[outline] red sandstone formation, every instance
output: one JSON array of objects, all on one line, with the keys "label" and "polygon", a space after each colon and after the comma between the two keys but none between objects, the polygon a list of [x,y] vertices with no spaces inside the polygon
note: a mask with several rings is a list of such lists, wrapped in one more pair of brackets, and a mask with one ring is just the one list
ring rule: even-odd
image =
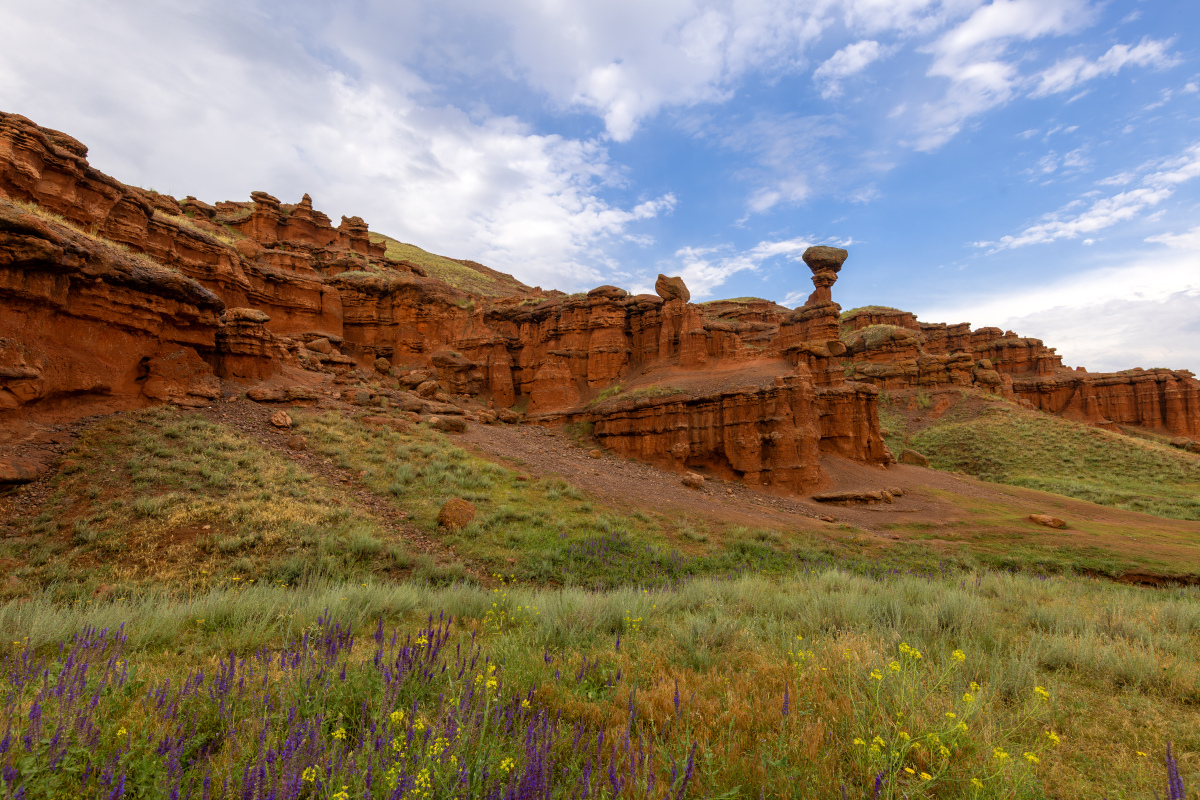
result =
[{"label": "red sandstone formation", "polygon": [[[118,406],[160,401],[194,406],[220,397],[222,380],[248,385],[250,397],[264,402],[316,397],[312,390],[255,384],[281,374],[344,374],[356,369],[377,378],[393,371],[391,399],[409,412],[457,414],[451,395],[471,395],[491,403],[502,420],[514,420],[513,405],[541,423],[590,421],[599,442],[621,454],[678,471],[697,470],[798,492],[820,483],[823,452],[878,465],[892,461],[880,434],[876,405],[879,389],[952,385],[981,388],[1081,419],[1161,426],[1184,436],[1200,434],[1200,400],[1191,373],[1160,371],[1098,376],[1063,370],[1052,348],[993,329],[924,324],[897,309],[865,308],[842,318],[831,292],[848,253],[832,247],[812,247],[804,254],[815,288],[804,307],[793,310],[754,298],[694,305],[681,278],[660,275],[653,295],[634,295],[611,285],[573,296],[523,287],[510,297],[487,297],[455,289],[408,262],[390,260],[359,217],[344,218],[336,229],[306,194],[295,206],[255,191],[250,202],[178,200],[123,184],[89,167],[82,143],[0,111],[0,409],[35,410],[78,398],[105,397]],[[343,395],[365,405],[384,395],[352,388]],[[486,276],[496,273],[472,262],[458,262]]]},{"label": "red sandstone formation", "polygon": [[847,370],[855,380],[871,383],[882,389],[930,388],[953,386],[979,389],[1026,403],[1032,407],[1089,424],[1113,428],[1127,424],[1187,436],[1200,434],[1200,384],[1189,370],[1132,370],[1116,373],[1093,373],[1063,367],[1061,357],[1037,339],[1021,337],[994,327],[971,330],[967,322],[955,325],[920,323],[911,313],[877,307],[849,311],[842,320]]}]

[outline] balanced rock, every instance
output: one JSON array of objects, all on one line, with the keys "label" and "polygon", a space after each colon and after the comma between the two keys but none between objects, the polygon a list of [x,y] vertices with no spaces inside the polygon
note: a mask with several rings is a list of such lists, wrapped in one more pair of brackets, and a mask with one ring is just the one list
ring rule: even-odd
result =
[{"label": "balanced rock", "polygon": [[471,522],[475,515],[475,508],[473,504],[460,498],[454,498],[447,501],[442,507],[438,514],[437,521],[439,526],[448,530],[457,530]]},{"label": "balanced rock", "polygon": [[827,271],[838,273],[848,256],[848,251],[844,249],[826,246],[811,246],[804,251],[802,258],[814,274]]},{"label": "balanced rock", "polygon": [[681,277],[669,277],[663,274],[659,274],[655,286],[656,293],[666,301],[679,299],[686,303],[690,301],[690,293]]}]

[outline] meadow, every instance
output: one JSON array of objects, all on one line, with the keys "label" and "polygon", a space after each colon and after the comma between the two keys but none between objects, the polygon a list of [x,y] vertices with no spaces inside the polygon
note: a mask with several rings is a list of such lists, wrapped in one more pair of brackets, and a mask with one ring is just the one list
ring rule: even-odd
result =
[{"label": "meadow", "polygon": [[[535,476],[481,459],[423,424],[402,432],[333,413],[294,413],[315,459],[306,468],[257,440],[194,413],[155,409],[103,419],[79,439],[40,512],[19,536],[0,541],[0,557],[17,564],[0,606],[4,732],[0,745],[0,791],[7,797],[363,797],[880,798],[1195,797],[1200,766],[1200,589],[1127,587],[1074,572],[1069,551],[1036,573],[1016,563],[1001,571],[966,550],[950,560],[914,541],[878,546],[848,529],[837,542],[800,530],[764,530],[605,506],[559,478]],[[449,495],[475,502],[477,519],[457,532],[437,532],[436,511]],[[355,475],[354,487],[405,516],[401,526],[372,511],[317,464]],[[411,532],[435,539],[448,558],[420,552]]]}]

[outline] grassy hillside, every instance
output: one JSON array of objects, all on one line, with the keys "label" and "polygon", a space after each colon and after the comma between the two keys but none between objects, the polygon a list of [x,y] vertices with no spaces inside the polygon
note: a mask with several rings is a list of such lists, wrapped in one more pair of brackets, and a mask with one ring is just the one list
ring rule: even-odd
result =
[{"label": "grassy hillside", "polygon": [[428,275],[461,290],[485,296],[508,296],[528,292],[532,289],[518,281],[510,275],[480,265],[467,263],[430,253],[414,245],[401,242],[376,232],[370,232],[371,242],[384,242],[387,246],[387,257],[414,263],[425,269]]},{"label": "grassy hillside", "polygon": [[[427,426],[369,424],[334,411],[291,410],[309,449],[300,456],[282,446],[283,434],[239,433],[227,412],[160,408],[102,419],[77,442],[38,513],[0,543],[0,560],[8,574],[0,607],[1,715],[11,746],[0,745],[3,791],[28,797],[267,796],[334,799],[492,797],[616,798],[997,798],[1165,796],[1168,744],[1188,785],[1200,782],[1200,589],[1140,589],[1073,575],[1068,568],[1084,550],[1137,547],[1139,530],[1074,541],[1030,525],[1002,571],[991,569],[996,509],[948,530],[898,541],[844,527],[755,529],[648,509],[610,508],[561,479],[488,462]],[[975,419],[950,411],[941,430],[997,423],[1078,451],[1081,469],[1115,453],[1047,428],[1008,406]],[[1000,437],[974,456],[1055,469],[1061,461]],[[1113,474],[1125,481],[1191,480],[1184,466],[1147,457]],[[453,533],[437,528],[436,511],[447,497],[465,497],[477,507],[475,521]],[[1024,552],[1042,569],[1058,575],[1022,574]]]},{"label": "grassy hillside", "polygon": [[951,412],[908,437],[908,445],[927,455],[936,468],[961,471],[992,481],[1048,491],[1111,506],[1177,519],[1200,520],[1200,457],[1171,448],[1158,441],[1122,435],[1004,403],[991,403],[975,418],[964,418]]}]

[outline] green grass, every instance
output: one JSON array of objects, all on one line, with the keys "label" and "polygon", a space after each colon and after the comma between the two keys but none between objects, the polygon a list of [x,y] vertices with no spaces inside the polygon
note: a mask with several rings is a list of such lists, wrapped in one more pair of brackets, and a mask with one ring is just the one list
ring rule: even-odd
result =
[{"label": "green grass", "polygon": [[81,435],[52,485],[53,491],[42,513],[27,522],[20,536],[0,542],[0,559],[10,559],[18,565],[11,573],[19,582],[8,593],[24,594],[41,587],[64,599],[88,597],[103,584],[122,594],[162,582],[185,590],[238,582],[295,582],[317,576],[347,577],[389,569],[404,558],[402,543],[390,541],[376,520],[351,506],[343,496],[298,467],[227,428],[166,406],[148,411],[111,417]]},{"label": "green grass", "polygon": [[528,293],[531,289],[509,275],[492,270],[482,271],[455,260],[428,252],[412,244],[404,243],[376,232],[370,232],[370,240],[375,243],[385,243],[387,247],[386,256],[391,259],[411,262],[423,268],[429,277],[438,279],[458,289],[483,296],[506,296]]},{"label": "green grass", "polygon": [[869,305],[867,306],[857,307],[844,311],[840,314],[839,319],[843,322],[856,315],[863,312],[875,314],[882,313],[906,313],[901,310],[891,307],[875,305]]},{"label": "green grass", "polygon": [[1109,506],[1183,520],[1200,520],[1200,458],[1156,442],[1113,433],[1042,413],[997,403],[976,419],[934,424],[911,436],[910,445],[929,457],[936,468],[961,471],[987,480],[1043,490]]},{"label": "green grass", "polygon": [[[30,651],[55,659],[59,643],[86,627],[115,629],[123,623],[130,640],[124,656],[134,690],[105,694],[104,747],[119,726],[137,743],[151,731],[142,698],[156,685],[182,686],[195,669],[215,671],[222,657],[273,653],[288,641],[317,631],[322,617],[350,626],[363,645],[330,666],[345,688],[314,697],[301,714],[322,713],[333,722],[321,734],[330,738],[342,720],[349,729],[362,705],[380,702],[369,672],[376,620],[404,635],[420,628],[429,613],[454,619],[450,651],[477,643],[497,677],[497,693],[529,697],[531,708],[561,721],[569,732],[582,725],[593,747],[558,750],[562,763],[580,768],[589,754],[606,787],[608,747],[595,751],[596,734],[618,743],[627,732],[655,745],[661,789],[671,768],[668,754],[685,756],[695,744],[695,772],[687,797],[871,798],[877,771],[886,775],[882,798],[1150,797],[1164,792],[1163,754],[1172,741],[1186,785],[1194,788],[1200,773],[1200,609],[1195,590],[1144,590],[1074,579],[1047,580],[985,571],[941,577],[898,576],[871,579],[825,568],[776,578],[701,579],[649,590],[626,588],[601,592],[512,585],[493,590],[463,585],[312,582],[292,589],[266,585],[222,588],[182,597],[158,591],[111,602],[63,604],[44,594],[0,605],[7,654]],[[225,735],[239,744],[214,762],[217,783],[258,733],[254,724],[225,725]],[[411,702],[436,719],[436,694],[457,698],[454,671]],[[18,734],[29,715],[14,713]],[[203,717],[203,703],[188,708]]]}]

